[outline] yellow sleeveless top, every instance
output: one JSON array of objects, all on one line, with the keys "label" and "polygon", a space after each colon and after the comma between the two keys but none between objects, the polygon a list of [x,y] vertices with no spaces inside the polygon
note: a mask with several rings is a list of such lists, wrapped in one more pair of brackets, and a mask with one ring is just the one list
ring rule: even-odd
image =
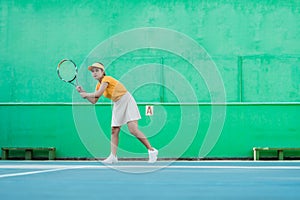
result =
[{"label": "yellow sleeveless top", "polygon": [[106,89],[103,94],[105,97],[110,99],[113,101],[118,101],[127,91],[127,90],[122,83],[121,83],[112,77],[110,76],[104,76],[100,84],[100,81],[96,86],[96,91],[100,89],[101,83],[105,83],[104,82],[108,83],[108,85]]}]

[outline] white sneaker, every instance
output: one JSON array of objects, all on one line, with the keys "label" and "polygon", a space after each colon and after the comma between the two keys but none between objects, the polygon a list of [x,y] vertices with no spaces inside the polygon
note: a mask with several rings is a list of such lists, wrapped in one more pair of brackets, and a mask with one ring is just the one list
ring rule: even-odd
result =
[{"label": "white sneaker", "polygon": [[153,150],[148,150],[149,158],[148,164],[149,163],[153,163],[157,161],[158,149],[157,151],[154,147]]},{"label": "white sneaker", "polygon": [[109,157],[102,161],[103,164],[115,164],[119,161],[118,160],[117,156],[115,156],[111,153]]}]

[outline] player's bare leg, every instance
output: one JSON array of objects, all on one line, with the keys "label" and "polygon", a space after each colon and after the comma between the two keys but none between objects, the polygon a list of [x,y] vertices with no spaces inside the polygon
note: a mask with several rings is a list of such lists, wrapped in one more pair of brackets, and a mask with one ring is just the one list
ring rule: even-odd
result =
[{"label": "player's bare leg", "polygon": [[118,162],[118,159],[116,155],[118,146],[119,138],[120,127],[112,127],[111,134],[111,153],[108,158],[107,158],[103,161],[101,161],[105,164],[114,164]]},{"label": "player's bare leg", "polygon": [[115,157],[117,153],[117,151],[119,141],[119,137],[120,127],[112,127],[111,134],[111,152]]},{"label": "player's bare leg", "polygon": [[153,148],[146,137],[138,128],[138,122],[136,121],[132,121],[127,123],[130,133],[137,137],[144,145],[148,150],[149,156],[149,162],[151,163],[156,162],[157,158],[158,152],[155,148]]},{"label": "player's bare leg", "polygon": [[153,149],[150,144],[148,140],[144,134],[138,129],[138,125],[137,121],[131,121],[127,123],[128,127],[128,128],[130,132],[130,133],[137,137],[144,145],[147,149],[152,150],[153,150]]}]

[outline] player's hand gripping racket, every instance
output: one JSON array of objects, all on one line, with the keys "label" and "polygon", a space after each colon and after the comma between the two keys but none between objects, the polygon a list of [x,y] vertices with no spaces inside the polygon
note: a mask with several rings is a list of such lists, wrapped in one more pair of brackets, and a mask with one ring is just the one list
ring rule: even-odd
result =
[{"label": "player's hand gripping racket", "polygon": [[[77,76],[78,72],[78,68],[77,68],[75,63],[71,60],[67,59],[63,59],[65,60],[60,61],[57,67],[57,73],[60,79],[75,86],[75,87],[78,86]],[[75,80],[75,84],[74,82]]]}]

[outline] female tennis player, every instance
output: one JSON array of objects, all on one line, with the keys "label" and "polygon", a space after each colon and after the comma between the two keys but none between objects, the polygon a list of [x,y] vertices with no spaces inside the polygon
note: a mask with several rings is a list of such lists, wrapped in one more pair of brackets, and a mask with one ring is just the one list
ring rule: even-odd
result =
[{"label": "female tennis player", "polygon": [[95,63],[87,68],[92,72],[93,78],[99,81],[96,86],[96,90],[92,93],[88,93],[80,86],[76,87],[82,98],[86,99],[90,102],[94,104],[98,101],[99,98],[103,95],[113,101],[113,106],[111,126],[111,152],[109,156],[102,163],[109,164],[113,164],[118,162],[117,154],[117,150],[119,138],[119,133],[122,125],[127,124],[130,133],[137,137],[144,145],[148,149],[149,159],[148,163],[153,163],[157,161],[158,150],[152,147],[148,140],[145,136],[138,128],[138,121],[141,117],[136,103],[133,97],[127,90],[122,83],[110,76],[106,76],[105,71],[104,65],[101,63]]}]

